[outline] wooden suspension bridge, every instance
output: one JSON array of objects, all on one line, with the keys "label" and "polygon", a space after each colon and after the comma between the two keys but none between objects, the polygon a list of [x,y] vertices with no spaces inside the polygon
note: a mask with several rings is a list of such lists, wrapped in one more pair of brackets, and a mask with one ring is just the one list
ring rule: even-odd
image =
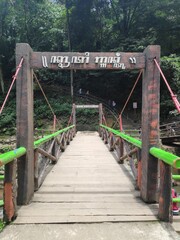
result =
[{"label": "wooden suspension bridge", "polygon": [[[172,186],[171,182],[172,178],[171,167],[180,169],[180,157],[159,148],[159,73],[155,63],[159,63],[160,51],[159,46],[150,46],[142,53],[91,53],[85,53],[85,57],[78,53],[34,53],[28,44],[18,44],[16,49],[17,63],[21,62],[17,79],[17,149],[0,155],[0,165],[5,165],[4,192],[4,208],[5,218],[7,222],[15,220],[13,224],[49,223],[106,222],[159,221],[172,222],[172,200],[171,192]],[[102,104],[85,106],[78,106],[73,103],[72,112],[67,127],[44,137],[36,141],[33,140],[33,103],[32,70],[38,68],[52,68],[84,69],[88,70],[95,69],[139,69],[144,71],[143,80],[142,117],[142,141],[123,133],[120,120],[120,131],[107,127]],[[99,109],[99,134],[109,149],[105,147],[96,132],[76,133],[76,109],[87,107]],[[125,159],[128,159],[132,174],[132,176],[123,164]],[[50,163],[56,164],[47,175],[47,167]],[[175,202],[180,202],[178,197]],[[70,142],[71,146],[66,149]]]}]

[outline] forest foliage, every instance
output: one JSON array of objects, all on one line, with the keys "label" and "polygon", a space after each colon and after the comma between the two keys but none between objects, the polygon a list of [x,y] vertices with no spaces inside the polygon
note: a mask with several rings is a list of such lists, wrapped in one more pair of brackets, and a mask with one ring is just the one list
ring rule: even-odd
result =
[{"label": "forest foliage", "polygon": [[[151,0],[8,0],[0,0],[0,92],[3,93],[7,91],[11,81],[11,77],[15,70],[15,45],[19,42],[27,42],[36,51],[80,51],[78,52],[91,51],[95,52],[104,51],[131,51],[142,52],[149,45],[157,44],[161,45],[162,67],[164,72],[167,77],[170,84],[177,95],[180,94],[180,16],[179,12],[180,6],[180,0],[163,0],[159,1]],[[79,72],[74,72],[74,85],[75,91],[80,87],[106,99],[110,96],[117,102],[119,106],[123,103],[136,78],[137,72],[109,72],[105,71],[97,72]],[[39,73],[41,80],[50,83],[69,86],[70,82],[69,72],[43,72]],[[162,82],[161,88],[162,92],[161,105],[164,118],[175,109],[169,96],[167,99],[166,88]],[[134,95],[134,100],[141,102],[141,87],[139,86]]]}]

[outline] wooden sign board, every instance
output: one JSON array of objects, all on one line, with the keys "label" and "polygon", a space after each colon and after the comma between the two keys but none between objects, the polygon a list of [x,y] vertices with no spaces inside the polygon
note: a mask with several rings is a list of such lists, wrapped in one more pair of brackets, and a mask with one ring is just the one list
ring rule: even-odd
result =
[{"label": "wooden sign board", "polygon": [[112,70],[139,69],[143,69],[145,66],[145,57],[144,53],[134,53],[112,52],[93,52],[95,53],[87,52],[83,53],[73,52],[32,52],[31,57],[31,61],[30,65],[32,69],[37,69],[41,68],[58,70],[69,70],[73,69],[86,70]]},{"label": "wooden sign board", "polygon": [[99,108],[99,105],[76,105],[76,108],[80,109],[91,108]]}]

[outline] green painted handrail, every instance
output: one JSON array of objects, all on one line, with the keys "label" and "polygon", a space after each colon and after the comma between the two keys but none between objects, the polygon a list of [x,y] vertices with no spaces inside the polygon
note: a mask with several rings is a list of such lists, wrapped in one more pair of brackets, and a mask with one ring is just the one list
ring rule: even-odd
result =
[{"label": "green painted handrail", "polygon": [[4,175],[0,175],[0,181],[3,181],[4,179]]},{"label": "green painted handrail", "polygon": [[26,148],[22,147],[19,148],[11,151],[10,151],[6,153],[1,154],[0,157],[0,166],[4,165],[12,161],[16,158],[18,158],[22,156],[26,153]]},{"label": "green painted handrail", "polygon": [[180,175],[172,175],[172,179],[176,180],[180,180]]},{"label": "green painted handrail", "polygon": [[110,132],[111,132],[125,140],[130,143],[139,148],[143,147],[142,146],[142,142],[141,141],[136,139],[132,137],[117,130],[115,130],[106,126],[101,124],[100,126],[106,129]]},{"label": "green painted handrail", "polygon": [[2,200],[0,200],[0,206],[1,208],[4,204],[4,201]]},{"label": "green painted handrail", "polygon": [[175,203],[180,203],[180,198],[172,198],[172,202]]},{"label": "green painted handrail", "polygon": [[155,157],[172,166],[175,168],[180,169],[180,157],[177,156],[164,150],[154,147],[152,147],[149,152]]},{"label": "green painted handrail", "polygon": [[[0,166],[4,165],[12,161],[16,158],[18,158],[22,156],[26,153],[26,148],[22,147],[16,149],[0,155]],[[68,127],[58,131],[52,134],[45,136],[45,137],[34,142],[34,149],[39,148],[37,147],[44,143],[48,141],[54,137],[58,136],[61,133],[65,132],[74,127],[74,125],[72,125]]]},{"label": "green painted handrail", "polygon": [[65,132],[74,127],[74,125],[72,125],[68,127],[58,131],[52,134],[46,136],[34,142],[34,147],[35,149],[39,147],[37,146],[39,146],[44,143],[48,141],[54,137],[55,137],[64,132]]},{"label": "green painted handrail", "polygon": [[[174,167],[175,168],[180,169],[180,157],[177,156],[164,150],[155,147],[151,147],[149,151],[151,155]],[[115,135],[120,137],[126,141],[139,148],[142,148],[142,143],[141,141],[134,138],[128,135],[121,132],[108,127],[104,125],[100,125],[101,127],[106,129],[110,132],[114,133]]]}]

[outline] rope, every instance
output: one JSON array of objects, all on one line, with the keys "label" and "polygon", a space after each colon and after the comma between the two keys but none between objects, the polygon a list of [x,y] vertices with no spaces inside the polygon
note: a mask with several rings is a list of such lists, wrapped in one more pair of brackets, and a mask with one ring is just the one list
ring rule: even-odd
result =
[{"label": "rope", "polygon": [[142,74],[143,70],[142,69],[139,73],[138,77],[137,78],[131,91],[122,109],[119,115],[119,121],[120,131],[124,130],[123,129],[122,122],[122,115],[129,101],[130,97],[131,97],[134,90]]},{"label": "rope", "polygon": [[162,71],[162,69],[161,69],[159,64],[158,63],[156,59],[154,59],[154,61],[158,69],[159,70],[162,77],[170,93],[172,99],[175,105],[175,106],[179,113],[180,113],[180,104],[177,98],[177,95],[174,94],[169,84],[168,83],[168,82],[165,76]]},{"label": "rope", "polygon": [[125,103],[123,108],[122,109],[120,113],[121,116],[122,114],[124,111],[124,110],[126,107],[129,101],[130,97],[131,97],[134,90],[139,80],[142,73],[142,69],[139,74],[133,87]]},{"label": "rope", "polygon": [[46,96],[44,91],[43,90],[41,85],[35,73],[33,71],[33,74],[35,78],[35,79],[37,82],[41,91],[42,91],[44,97],[47,103],[47,104],[49,107],[54,117],[53,128],[55,128],[55,121],[56,123],[56,120],[61,128],[61,123],[59,121],[56,117],[55,113],[50,104]]},{"label": "rope", "polygon": [[3,110],[8,98],[10,93],[15,81],[22,66],[22,64],[24,60],[22,57],[18,66],[14,75],[15,76],[12,76],[13,79],[7,94],[0,110],[0,114],[1,114]]},{"label": "rope", "polygon": [[107,122],[105,117],[103,112],[102,117],[103,119],[106,126],[107,126]]}]

